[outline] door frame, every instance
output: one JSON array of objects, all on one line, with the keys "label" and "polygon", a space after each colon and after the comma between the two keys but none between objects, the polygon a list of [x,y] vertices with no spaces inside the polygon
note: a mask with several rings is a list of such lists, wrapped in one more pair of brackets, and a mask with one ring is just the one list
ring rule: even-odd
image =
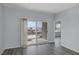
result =
[{"label": "door frame", "polygon": [[25,43],[25,39],[24,30],[24,21],[27,21],[27,18],[25,17],[21,18],[20,19],[20,47],[24,47]]},{"label": "door frame", "polygon": [[[25,47],[25,44],[28,44],[25,41],[27,41],[27,36],[25,37],[25,35],[24,35],[24,21],[28,21],[29,20],[29,21],[41,21],[41,22],[47,22],[47,31],[48,31],[48,22],[47,19],[44,19],[44,20],[41,19],[41,20],[34,20],[34,19],[32,20],[32,18],[31,19],[24,17],[20,19],[20,45],[21,47]],[[38,43],[35,44],[32,44],[32,45],[37,45]],[[48,33],[47,33],[47,38],[48,38]],[[37,26],[37,24],[36,25]],[[26,40],[25,39],[26,38]],[[36,39],[36,40],[38,40]],[[27,34],[26,34],[27,35]],[[37,34],[36,34],[37,35]],[[48,39],[47,39],[48,40]]]}]

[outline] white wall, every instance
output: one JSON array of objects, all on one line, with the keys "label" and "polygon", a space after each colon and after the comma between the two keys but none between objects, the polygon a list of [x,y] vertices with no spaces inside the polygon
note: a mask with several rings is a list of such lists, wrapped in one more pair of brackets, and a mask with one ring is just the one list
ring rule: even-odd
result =
[{"label": "white wall", "polygon": [[4,17],[3,19],[4,13],[4,12],[2,4],[0,4],[0,49],[3,49],[4,43],[3,45],[4,38],[3,40],[4,36],[4,23],[3,25],[4,21]]},{"label": "white wall", "polygon": [[61,20],[61,45],[65,47],[75,51],[78,52],[79,52],[79,6],[75,7],[74,7],[61,13],[57,14],[56,19],[57,20]]},{"label": "white wall", "polygon": [[4,49],[4,42],[3,44],[4,38],[4,20],[3,15],[4,17],[4,12],[2,4],[0,4],[0,53],[1,55],[4,50],[3,47]]},{"label": "white wall", "polygon": [[40,19],[48,19],[48,33],[49,37],[48,35],[48,40],[53,42],[54,38],[54,34],[52,33],[54,33],[53,28],[54,28],[53,23],[53,15],[52,14],[44,13],[41,12],[28,10],[17,7],[11,7],[13,6],[9,7],[5,6],[5,10],[4,8],[5,12],[5,31],[4,29],[5,33],[4,37],[5,35],[4,40],[4,44],[5,42],[4,48],[11,48],[16,47],[20,47],[20,31],[19,22],[20,18],[24,16],[29,17],[33,17],[39,20]]},{"label": "white wall", "polygon": [[2,18],[2,6],[0,6],[0,48],[2,48],[2,21],[3,23]]}]

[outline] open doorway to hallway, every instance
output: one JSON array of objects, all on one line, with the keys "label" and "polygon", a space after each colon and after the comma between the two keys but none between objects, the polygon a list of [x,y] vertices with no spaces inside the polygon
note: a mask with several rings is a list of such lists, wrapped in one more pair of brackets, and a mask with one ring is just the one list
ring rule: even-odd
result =
[{"label": "open doorway to hallway", "polygon": [[25,20],[24,23],[24,31],[26,38],[26,45],[40,44],[47,43],[48,42],[47,39],[47,22],[41,21],[27,20]]},{"label": "open doorway to hallway", "polygon": [[59,47],[61,43],[61,21],[56,21],[55,24],[55,47]]},{"label": "open doorway to hallway", "polygon": [[55,24],[55,38],[59,37],[60,39],[61,35],[61,21],[56,21]]}]

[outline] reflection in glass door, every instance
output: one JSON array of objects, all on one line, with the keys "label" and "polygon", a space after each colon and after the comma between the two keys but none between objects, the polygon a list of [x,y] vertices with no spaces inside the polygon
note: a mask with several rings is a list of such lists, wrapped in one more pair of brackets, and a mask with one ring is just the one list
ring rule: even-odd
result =
[{"label": "reflection in glass door", "polygon": [[[37,21],[29,21],[28,19],[27,24],[25,21],[24,24],[25,25],[24,28],[27,28],[27,38],[26,41],[27,39],[26,45],[36,44],[45,43],[47,42],[47,22]],[[26,34],[26,29],[24,29],[24,30]]]}]

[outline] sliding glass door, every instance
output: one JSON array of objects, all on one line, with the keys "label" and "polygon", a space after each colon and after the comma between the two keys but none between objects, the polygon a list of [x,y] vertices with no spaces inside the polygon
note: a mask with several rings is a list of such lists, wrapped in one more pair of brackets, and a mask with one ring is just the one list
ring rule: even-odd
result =
[{"label": "sliding glass door", "polygon": [[[27,23],[23,23],[27,26],[23,26],[27,28],[27,36],[26,40],[27,40],[26,44],[28,45],[37,44],[46,43],[47,41],[47,22],[37,21],[32,21],[28,20]],[[26,29],[23,30],[26,31]]]},{"label": "sliding glass door", "polygon": [[27,21],[27,45],[34,44],[36,44],[36,22],[34,21]]},{"label": "sliding glass door", "polygon": [[47,41],[47,22],[37,21],[37,28],[36,26],[37,30],[36,29],[37,32],[37,43],[39,44],[48,42]]}]

